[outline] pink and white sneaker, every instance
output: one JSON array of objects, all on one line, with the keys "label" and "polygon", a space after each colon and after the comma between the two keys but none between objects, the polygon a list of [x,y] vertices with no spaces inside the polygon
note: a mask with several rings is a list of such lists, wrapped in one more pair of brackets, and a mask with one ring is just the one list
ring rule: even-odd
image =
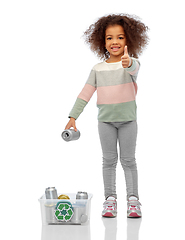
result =
[{"label": "pink and white sneaker", "polygon": [[127,204],[128,205],[127,212],[127,217],[132,218],[137,218],[142,217],[141,209],[140,208],[141,204],[136,197],[130,197]]},{"label": "pink and white sneaker", "polygon": [[103,208],[104,208],[102,212],[102,216],[105,217],[116,217],[117,215],[117,202],[115,198],[110,196],[111,197],[108,197],[106,201],[103,204]]}]

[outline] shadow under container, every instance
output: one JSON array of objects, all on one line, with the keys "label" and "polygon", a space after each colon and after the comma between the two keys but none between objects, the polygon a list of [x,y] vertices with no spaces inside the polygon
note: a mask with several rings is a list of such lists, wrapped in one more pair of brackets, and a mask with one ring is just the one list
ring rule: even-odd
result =
[{"label": "shadow under container", "polygon": [[86,225],[89,223],[90,217],[91,199],[93,195],[90,193],[88,193],[88,199],[76,199],[76,193],[65,193],[65,195],[68,195],[70,199],[46,199],[45,193],[39,200],[41,208],[42,225],[46,225],[82,225]]}]

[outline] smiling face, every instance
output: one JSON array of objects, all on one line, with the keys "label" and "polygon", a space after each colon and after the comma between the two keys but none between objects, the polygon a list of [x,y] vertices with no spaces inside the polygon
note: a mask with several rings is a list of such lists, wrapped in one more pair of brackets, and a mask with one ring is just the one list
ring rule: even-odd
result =
[{"label": "smiling face", "polygon": [[108,26],[105,32],[105,47],[110,54],[110,58],[106,61],[109,62],[116,62],[121,61],[121,56],[123,56],[124,52],[124,48],[126,44],[126,39],[123,27],[119,25],[113,25],[109,26]]}]

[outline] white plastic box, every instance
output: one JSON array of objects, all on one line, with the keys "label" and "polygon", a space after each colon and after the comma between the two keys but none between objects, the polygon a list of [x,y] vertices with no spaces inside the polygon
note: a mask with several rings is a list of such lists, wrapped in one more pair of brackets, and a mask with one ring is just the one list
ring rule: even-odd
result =
[{"label": "white plastic box", "polygon": [[88,193],[88,199],[76,199],[76,193],[64,193],[64,194],[69,196],[70,199],[46,199],[45,194],[39,199],[40,204],[41,208],[42,224],[45,225],[54,225],[73,224],[79,224],[77,225],[85,224],[85,225],[89,223],[90,217],[90,210],[92,194]]}]

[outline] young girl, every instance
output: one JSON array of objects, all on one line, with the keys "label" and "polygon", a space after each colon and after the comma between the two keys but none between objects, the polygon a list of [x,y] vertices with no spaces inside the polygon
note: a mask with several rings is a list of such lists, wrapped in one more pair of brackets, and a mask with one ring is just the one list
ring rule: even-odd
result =
[{"label": "young girl", "polygon": [[75,121],[80,115],[95,91],[97,90],[97,106],[99,109],[98,118],[99,124],[98,124],[100,140],[103,154],[103,173],[105,201],[103,205],[103,209],[102,216],[107,217],[116,217],[117,213],[116,176],[116,167],[118,159],[117,146],[117,141],[119,142],[120,152],[120,160],[124,171],[126,184],[128,206],[127,213],[127,217],[142,217],[138,192],[138,179],[137,168],[135,158],[135,152],[137,132],[136,111],[136,100],[137,86],[136,81],[138,73],[140,67],[140,63],[137,58],[142,52],[148,41],[147,30],[149,28],[134,16],[122,14],[117,15],[113,14],[101,18],[89,27],[84,34],[86,41],[90,46],[91,50],[96,53],[99,58],[105,60],[93,67],[91,71],[88,79],[84,87],[78,97],[69,115],[70,119],[65,129],[73,128],[77,130]]}]

